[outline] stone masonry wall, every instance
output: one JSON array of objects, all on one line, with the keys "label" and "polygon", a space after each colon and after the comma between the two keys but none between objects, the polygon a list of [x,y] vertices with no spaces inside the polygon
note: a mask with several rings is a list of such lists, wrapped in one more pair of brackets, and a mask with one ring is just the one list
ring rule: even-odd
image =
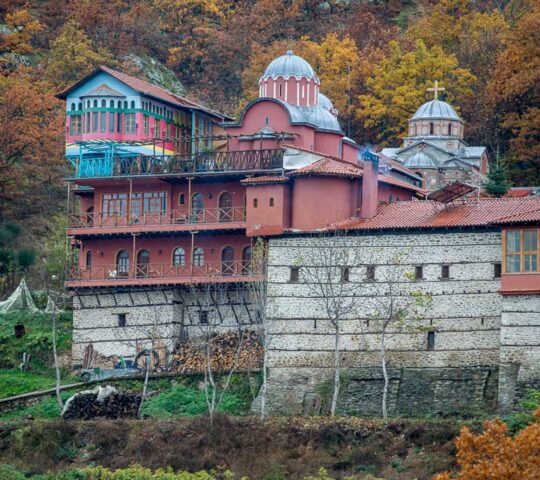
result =
[{"label": "stone masonry wall", "polygon": [[[382,377],[379,348],[380,336],[370,318],[382,301],[387,302],[391,289],[397,302],[409,302],[414,291],[432,295],[432,304],[419,321],[424,328],[435,332],[434,350],[428,350],[427,331],[412,334],[405,331],[390,332],[386,342],[391,373],[390,409],[397,413],[420,413],[468,408],[494,408],[496,403],[499,356],[501,307],[500,280],[494,277],[494,264],[501,262],[501,236],[499,231],[470,231],[412,232],[350,236],[337,240],[360,254],[359,265],[351,265],[349,278],[357,303],[356,311],[341,321],[340,358],[345,373],[340,407],[341,411],[371,414],[380,412]],[[332,327],[325,314],[324,303],[320,295],[306,284],[306,269],[320,268],[321,250],[331,248],[337,241],[327,237],[294,236],[270,240],[268,273],[269,279],[267,316],[272,334],[269,355],[269,407],[275,411],[301,412],[315,395],[323,393],[333,372],[334,335]],[[423,266],[423,280],[410,280],[406,273],[413,273],[416,266]],[[300,267],[298,283],[290,283],[290,266]],[[449,265],[450,279],[441,279],[441,265]],[[375,266],[375,281],[368,281],[367,266]]]},{"label": "stone masonry wall", "polygon": [[[240,325],[246,328],[251,328],[256,321],[246,290],[232,286],[226,286],[217,292],[203,289],[175,288],[155,288],[149,289],[139,288],[79,290],[74,298],[73,358],[76,362],[82,360],[85,347],[91,342],[98,353],[106,357],[114,355],[129,359],[134,357],[138,348],[149,347],[151,338],[158,338],[164,342],[169,352],[172,350],[180,338],[193,338],[208,332],[208,327],[201,323],[201,311],[206,313],[206,319],[212,326],[213,331],[230,330]],[[126,326],[119,326],[119,318],[120,314],[126,314]]]}]

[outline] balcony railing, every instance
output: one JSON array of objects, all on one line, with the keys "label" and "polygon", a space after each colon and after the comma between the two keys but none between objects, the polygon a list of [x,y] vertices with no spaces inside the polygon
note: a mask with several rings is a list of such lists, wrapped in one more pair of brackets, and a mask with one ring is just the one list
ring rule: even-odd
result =
[{"label": "balcony railing", "polygon": [[130,156],[82,158],[78,160],[76,171],[76,178],[137,176],[144,175],[174,175],[204,173],[209,173],[270,170],[281,168],[283,164],[283,149],[267,149],[263,150],[202,152],[192,155],[135,156]]},{"label": "balcony railing", "polygon": [[253,271],[251,262],[239,261],[216,261],[208,262],[203,265],[192,265],[178,266],[162,264],[139,264],[134,267],[113,264],[97,265],[83,268],[76,266],[67,269],[67,282],[93,282],[97,284],[105,282],[121,283],[127,280],[135,280],[145,284],[145,280],[158,279],[174,282],[180,280],[186,280],[186,283],[196,278],[203,278],[209,280],[220,278],[225,280],[229,277],[252,277],[258,274]]},{"label": "balcony railing", "polygon": [[190,213],[188,209],[167,211],[162,211],[137,215],[92,213],[87,213],[69,214],[69,228],[109,228],[139,226],[189,225],[220,224],[240,223],[245,222],[245,207],[223,207],[218,208],[192,209]]}]

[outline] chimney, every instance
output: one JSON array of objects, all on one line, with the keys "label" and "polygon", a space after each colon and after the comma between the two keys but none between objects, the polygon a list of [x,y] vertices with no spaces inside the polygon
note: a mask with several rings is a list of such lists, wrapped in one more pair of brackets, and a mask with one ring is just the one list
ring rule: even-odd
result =
[{"label": "chimney", "polygon": [[361,218],[371,218],[375,216],[377,212],[378,200],[378,175],[379,157],[375,154],[366,149],[361,155],[364,166],[361,195]]}]

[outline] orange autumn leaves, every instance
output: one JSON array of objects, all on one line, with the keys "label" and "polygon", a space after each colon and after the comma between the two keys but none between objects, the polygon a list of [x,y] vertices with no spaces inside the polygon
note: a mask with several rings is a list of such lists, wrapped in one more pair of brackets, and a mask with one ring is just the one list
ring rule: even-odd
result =
[{"label": "orange autumn leaves", "polygon": [[463,428],[456,442],[457,450],[457,462],[461,470],[454,477],[449,473],[445,473],[435,476],[433,480],[538,480],[540,476],[540,408],[535,413],[536,422],[528,426],[516,434],[514,438],[509,436],[507,426],[499,419],[484,422],[484,432],[477,435],[471,432],[468,427]]}]

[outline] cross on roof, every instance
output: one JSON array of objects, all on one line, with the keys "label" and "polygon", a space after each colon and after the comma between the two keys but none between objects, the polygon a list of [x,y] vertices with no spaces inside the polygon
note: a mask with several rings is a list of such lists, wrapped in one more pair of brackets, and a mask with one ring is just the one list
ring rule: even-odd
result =
[{"label": "cross on roof", "polygon": [[427,89],[428,92],[434,92],[434,100],[437,100],[438,98],[438,93],[446,90],[445,89],[444,87],[439,87],[439,84],[437,80],[435,80],[434,85],[434,87],[430,88]]}]

